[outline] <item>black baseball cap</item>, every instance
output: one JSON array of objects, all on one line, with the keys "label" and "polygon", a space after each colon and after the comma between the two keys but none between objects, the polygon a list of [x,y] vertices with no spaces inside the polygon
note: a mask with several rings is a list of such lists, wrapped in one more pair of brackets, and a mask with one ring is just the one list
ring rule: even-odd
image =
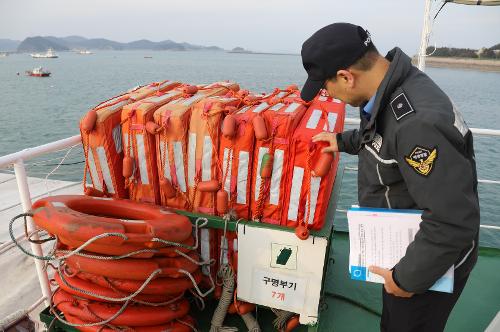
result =
[{"label": "black baseball cap", "polygon": [[345,69],[352,65],[366,53],[372,44],[371,36],[368,31],[359,26],[348,23],[335,23],[324,27],[316,32],[308,39],[303,43],[301,53],[303,65],[308,75],[308,77],[301,92],[301,98],[306,101],[310,101],[316,96],[323,86],[326,80],[335,76],[338,70]]}]

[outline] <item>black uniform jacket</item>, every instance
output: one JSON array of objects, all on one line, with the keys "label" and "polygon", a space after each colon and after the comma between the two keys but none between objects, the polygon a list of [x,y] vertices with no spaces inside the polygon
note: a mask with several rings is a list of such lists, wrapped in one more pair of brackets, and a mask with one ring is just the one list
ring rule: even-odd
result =
[{"label": "black uniform jacket", "polygon": [[393,276],[397,284],[403,289],[410,292],[421,293],[430,288],[451,266],[455,265],[455,279],[460,279],[468,275],[477,261],[477,247],[480,217],[477,187],[477,179],[472,136],[462,117],[448,96],[425,74],[412,65],[409,57],[396,47],[385,57],[392,63],[377,92],[371,116],[369,120],[361,113],[360,129],[347,131],[337,135],[339,151],[359,155],[358,190],[359,204],[364,207],[377,207],[397,209],[423,209],[422,222],[413,242],[409,246],[405,255],[394,268]]}]

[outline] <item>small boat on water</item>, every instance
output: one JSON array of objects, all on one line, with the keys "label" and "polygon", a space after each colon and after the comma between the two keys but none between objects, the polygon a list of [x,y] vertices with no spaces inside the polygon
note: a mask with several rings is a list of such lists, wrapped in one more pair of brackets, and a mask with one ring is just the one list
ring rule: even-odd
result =
[{"label": "small boat on water", "polygon": [[49,48],[46,53],[32,53],[31,56],[33,58],[58,58],[58,56],[54,51],[52,48]]},{"label": "small boat on water", "polygon": [[37,67],[32,70],[25,71],[28,76],[39,77],[49,77],[51,74],[51,72],[42,68],[43,67]]},{"label": "small boat on water", "polygon": [[5,57],[7,57],[9,54],[6,52],[0,52],[0,58]]},{"label": "small boat on water", "polygon": [[94,54],[94,53],[88,50],[81,50],[77,51],[77,54],[84,55],[89,55]]}]

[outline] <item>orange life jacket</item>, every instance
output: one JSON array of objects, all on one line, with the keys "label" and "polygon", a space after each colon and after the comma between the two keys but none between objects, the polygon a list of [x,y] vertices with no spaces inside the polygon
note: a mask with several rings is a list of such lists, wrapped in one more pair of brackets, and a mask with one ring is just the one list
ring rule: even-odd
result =
[{"label": "orange life jacket", "polygon": [[138,201],[160,204],[160,197],[158,176],[156,160],[156,153],[155,128],[146,125],[150,122],[154,125],[153,118],[154,112],[160,107],[180,97],[181,93],[178,89],[170,90],[181,85],[177,82],[171,82],[170,88],[146,98],[123,107],[121,114],[122,131],[124,140],[124,151],[123,174],[125,178],[126,184],[129,188],[129,195],[131,199]]},{"label": "orange life jacket", "polygon": [[[164,91],[172,88],[170,81],[153,83],[136,89],[115,97],[96,106],[85,115],[80,122],[80,129],[86,161],[86,166],[84,172],[84,187],[86,194],[111,196],[117,198],[124,198],[128,197],[128,193],[125,187],[125,182],[122,173],[122,165],[123,153],[121,123],[121,112],[123,107],[138,100],[142,99],[159,91]],[[87,172],[90,176],[91,184],[86,184]]]},{"label": "orange life jacket", "polygon": [[207,97],[217,95],[226,94],[230,88],[236,88],[236,84],[223,82],[211,84],[207,86],[202,85],[188,89],[192,95],[185,94],[183,97],[161,107],[154,113],[154,121],[159,128],[156,135],[157,165],[160,182],[160,188],[161,204],[178,209],[190,210],[192,203],[189,198],[187,181],[188,167],[187,147],[188,141],[188,129],[190,125],[191,113],[193,105]]},{"label": "orange life jacket", "polygon": [[324,131],[335,133],[342,132],[344,127],[345,111],[345,104],[335,99],[319,95],[310,105],[295,132],[292,140],[291,157],[288,166],[289,179],[287,185],[288,189],[285,201],[286,205],[283,212],[282,224],[293,228],[299,224],[303,224],[312,229],[319,229],[323,227],[331,193],[335,178],[340,154],[322,153],[321,149],[328,145],[312,143],[311,139],[315,135]]},{"label": "orange life jacket", "polygon": [[254,128],[252,122],[255,116],[264,111],[271,106],[265,101],[276,94],[259,96],[253,95],[249,95],[244,98],[245,106],[238,110],[228,114],[224,120],[222,130],[223,134],[220,139],[220,144],[219,155],[223,157],[222,163],[223,177],[223,187],[228,196],[228,208],[236,213],[238,218],[251,219],[250,208],[252,181],[252,167],[254,160],[254,153],[255,139]]},{"label": "orange life jacket", "polygon": [[260,220],[265,223],[280,224],[285,201],[284,199],[286,194],[290,189],[287,181],[288,164],[290,160],[290,147],[293,134],[307,108],[306,103],[300,99],[298,90],[284,97],[273,97],[270,102],[274,104],[263,113],[267,134],[267,138],[257,140],[254,153],[253,174],[252,184],[253,192],[252,203],[251,207],[253,219]]},{"label": "orange life jacket", "polygon": [[231,110],[236,109],[242,102],[241,98],[232,96],[239,88],[238,84],[230,83],[224,83],[229,96],[214,96],[206,98],[196,104],[192,109],[190,123],[188,133],[188,160],[187,177],[189,198],[191,203],[191,207],[193,211],[209,214],[215,214],[215,200],[217,192],[220,188],[222,181],[222,167],[221,160],[219,156],[219,142],[221,134],[221,127],[224,114]]}]

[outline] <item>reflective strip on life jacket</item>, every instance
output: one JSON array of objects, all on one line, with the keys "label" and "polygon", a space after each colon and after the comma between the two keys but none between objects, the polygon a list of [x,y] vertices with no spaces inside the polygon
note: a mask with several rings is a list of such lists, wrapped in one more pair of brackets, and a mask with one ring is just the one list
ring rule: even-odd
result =
[{"label": "reflective strip on life jacket", "polygon": [[307,125],[306,123],[306,128],[311,129],[316,129],[320,120],[322,115],[322,111],[318,109],[314,109],[312,113],[308,120]]},{"label": "reflective strip on life jacket", "polygon": [[254,189],[255,195],[255,202],[259,200],[261,181],[262,181],[260,174],[261,165],[263,156],[267,153],[269,152],[269,148],[265,147],[261,147],[259,150],[258,157],[258,163],[256,175],[255,191]]},{"label": "reflective strip on life jacket", "polygon": [[328,129],[326,122],[323,128],[324,131],[334,132],[336,124],[338,114],[336,113],[328,113]]},{"label": "reflective strip on life jacket", "polygon": [[312,225],[314,221],[314,217],[317,205],[318,196],[320,188],[321,181],[321,177],[317,177],[313,176],[311,177],[310,190],[310,207],[308,223]]},{"label": "reflective strip on life jacket", "polygon": [[296,111],[301,105],[302,104],[297,103],[293,103],[291,104],[286,108],[284,112],[287,113],[292,113]]},{"label": "reflective strip on life jacket", "polygon": [[174,159],[174,163],[176,171],[176,174],[178,185],[181,191],[185,193],[187,190],[185,179],[184,162],[184,157],[182,147],[182,142],[176,141],[174,141],[173,144]]},{"label": "reflective strip on life jacket", "polygon": [[245,151],[240,151],[239,156],[238,170],[237,183],[237,204],[247,204],[246,198],[247,194],[247,186],[249,171],[249,152]]},{"label": "reflective strip on life jacket", "polygon": [[122,152],[122,133],[121,126],[120,124],[116,126],[115,126],[112,131],[112,135],[115,145],[116,151],[118,154]]},{"label": "reflective strip on life jacket", "polygon": [[196,133],[189,133],[188,150],[188,183],[190,187],[194,187],[195,185],[196,167]]},{"label": "reflective strip on life jacket", "polygon": [[172,181],[170,170],[170,165],[168,155],[168,143],[166,142],[161,142],[160,144],[160,148],[161,156],[165,158],[165,165],[163,171],[163,173],[164,177],[170,181]]},{"label": "reflective strip on life jacket", "polygon": [[278,103],[269,108],[269,110],[275,111],[275,112],[280,110],[283,106],[284,106],[286,105],[282,103]]},{"label": "reflective strip on life jacket", "polygon": [[229,264],[229,260],[228,257],[229,255],[228,240],[227,238],[221,238],[220,246],[221,250],[222,258],[222,264],[227,265],[225,264]]},{"label": "reflective strip on life jacket", "polygon": [[107,188],[107,192],[114,194],[115,190],[111,176],[109,167],[108,162],[105,151],[103,147],[97,147],[96,151],[97,151],[99,162],[101,169],[103,177],[103,179],[105,183]]},{"label": "reflective strip on life jacket", "polygon": [[[273,205],[278,205],[280,196],[280,187],[283,170],[284,150],[276,149],[274,153],[273,174],[272,172],[271,182],[269,202]],[[259,169],[260,171],[260,166]]]},{"label": "reflective strip on life jacket", "polygon": [[147,167],[147,162],[146,158],[145,153],[144,139],[142,134],[136,134],[137,150],[137,160],[139,165],[139,169],[141,181],[141,183],[145,185],[149,184],[148,172]]},{"label": "reflective strip on life jacket", "polygon": [[[210,237],[209,230],[207,229],[201,229],[200,231],[200,235],[201,255],[202,261],[206,261],[205,262],[210,260]],[[210,265],[208,264],[202,266],[202,273],[206,275],[210,275]]]},{"label": "reflective strip on life jacket", "polygon": [[288,213],[288,219],[290,220],[297,221],[299,207],[301,191],[303,180],[304,172],[304,168],[295,166],[294,168],[292,180],[292,185],[290,193],[290,197]]},{"label": "reflective strip on life jacket", "polygon": [[213,149],[212,145],[212,141],[210,137],[211,136],[206,135],[205,137],[204,135],[203,153],[202,162],[202,181],[207,181],[212,180],[211,176],[212,154]]},{"label": "reflective strip on life jacket", "polygon": [[[230,198],[231,194],[230,190],[231,178],[231,174],[233,158],[233,150],[225,147],[224,151],[223,162],[222,167],[223,165],[223,179],[225,179],[224,188],[224,189],[229,195]],[[228,158],[230,159],[228,164]]]},{"label": "reflective strip on life jacket", "polygon": [[102,192],[103,190],[102,184],[100,179],[99,176],[96,165],[94,159],[93,152],[89,147],[88,158],[88,164],[92,178],[94,182],[94,187],[98,190]]},{"label": "reflective strip on life jacket", "polygon": [[255,113],[259,113],[268,108],[269,106],[270,105],[266,102],[264,102],[260,104],[251,112]]}]

